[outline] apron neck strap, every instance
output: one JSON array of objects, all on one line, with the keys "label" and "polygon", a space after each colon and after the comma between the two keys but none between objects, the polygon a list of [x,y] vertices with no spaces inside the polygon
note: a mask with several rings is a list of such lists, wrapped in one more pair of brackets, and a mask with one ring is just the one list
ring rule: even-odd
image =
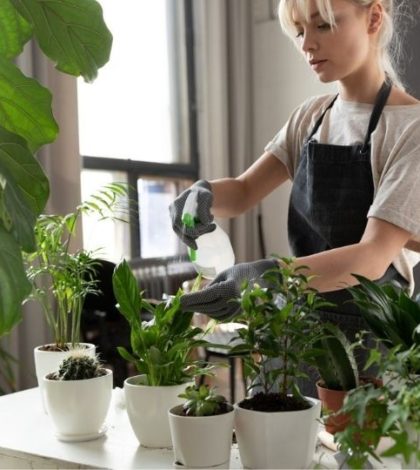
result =
[{"label": "apron neck strap", "polygon": [[375,101],[374,108],[371,115],[367,132],[363,146],[361,150],[361,153],[367,152],[370,145],[371,135],[375,130],[392,89],[392,82],[386,79],[382,85],[378,93]]},{"label": "apron neck strap", "polygon": [[312,131],[307,139],[309,142],[316,133],[323,120],[326,113],[329,109],[331,109],[337,99],[339,95],[338,93],[333,99],[331,102],[325,109],[322,113],[321,115],[316,122],[312,130]]}]

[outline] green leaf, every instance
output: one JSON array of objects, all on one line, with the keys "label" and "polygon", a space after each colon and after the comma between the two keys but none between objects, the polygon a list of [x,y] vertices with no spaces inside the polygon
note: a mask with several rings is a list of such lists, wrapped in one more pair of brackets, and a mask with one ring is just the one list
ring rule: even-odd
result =
[{"label": "green leaf", "polygon": [[131,324],[140,326],[139,322],[141,306],[141,298],[137,281],[132,272],[126,260],[124,260],[115,268],[112,281],[114,293],[119,305],[118,306],[119,310]]},{"label": "green leaf", "polygon": [[7,131],[0,126],[0,175],[2,179],[0,183],[3,187],[3,195],[0,199],[0,220],[8,231],[12,232],[14,237],[25,251],[29,252],[35,250],[35,242],[33,230],[37,217],[42,211],[47,201],[49,193],[49,187],[48,180],[38,162],[30,152],[24,140],[18,136]]},{"label": "green leaf", "polygon": [[18,10],[34,27],[34,34],[43,52],[56,63],[56,68],[65,73],[77,76],[83,76],[86,81],[92,81],[96,78],[98,69],[106,63],[109,59],[112,43],[112,35],[104,23],[101,5],[93,0],[11,0]]},{"label": "green leaf", "polygon": [[2,0],[0,3],[0,29],[1,33],[0,38],[0,54],[8,59],[16,57],[23,49],[24,44],[29,40],[32,34],[32,27],[16,10],[9,0]]},{"label": "green leaf", "polygon": [[31,291],[31,285],[27,279],[23,267],[20,247],[9,233],[0,225],[0,337],[10,331],[21,319],[21,304]]},{"label": "green leaf", "polygon": [[0,124],[9,131],[19,135],[25,139],[28,143],[29,148],[33,151],[39,148],[42,145],[54,141],[58,132],[58,127],[51,112],[51,102],[52,98],[49,90],[43,87],[35,80],[24,76],[18,68],[4,57],[0,57]]}]

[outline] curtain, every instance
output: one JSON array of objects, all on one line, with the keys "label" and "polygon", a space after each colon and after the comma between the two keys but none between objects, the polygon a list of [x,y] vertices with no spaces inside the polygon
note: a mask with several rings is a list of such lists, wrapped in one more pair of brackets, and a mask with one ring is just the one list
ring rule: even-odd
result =
[{"label": "curtain", "polygon": [[[200,178],[212,179],[230,176],[237,176],[247,168],[254,161],[252,135],[252,72],[251,68],[252,54],[252,0],[198,0],[194,2],[196,75],[198,98],[198,120],[200,159]],[[258,249],[257,224],[257,211],[253,210],[230,221],[218,221],[229,233],[235,253],[237,262],[255,260],[262,255]]]},{"label": "curtain", "polygon": [[[63,214],[74,211],[75,207],[80,203],[80,180],[81,162],[78,145],[77,106],[77,79],[57,71],[54,66],[42,53],[34,43],[29,43],[22,54],[17,58],[17,64],[25,75],[35,78],[52,92],[53,98],[53,112],[60,129],[59,136],[55,142],[42,148],[37,155],[50,181],[50,196],[45,213]],[[51,338],[40,308],[33,302],[29,302],[23,306],[23,320],[2,343],[3,347],[18,360],[18,364],[14,367],[17,389],[20,390],[36,386],[36,381],[33,356],[34,347],[49,342]],[[81,247],[81,230],[79,230],[73,248]]]}]

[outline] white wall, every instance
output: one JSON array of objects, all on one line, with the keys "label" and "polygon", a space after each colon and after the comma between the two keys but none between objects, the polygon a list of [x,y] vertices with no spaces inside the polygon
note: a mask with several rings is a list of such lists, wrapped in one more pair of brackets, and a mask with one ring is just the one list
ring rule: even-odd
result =
[{"label": "white wall", "polygon": [[[265,146],[285,123],[291,111],[308,97],[314,95],[335,92],[335,85],[322,85],[308,67],[303,58],[291,41],[282,32],[275,16],[272,0],[253,0],[253,64],[253,105],[254,127],[253,131],[254,153],[256,158],[262,154]],[[267,254],[278,254],[284,256],[289,254],[289,250],[287,238],[287,214],[289,194],[291,185],[287,183],[264,200],[262,204],[263,225]]]}]

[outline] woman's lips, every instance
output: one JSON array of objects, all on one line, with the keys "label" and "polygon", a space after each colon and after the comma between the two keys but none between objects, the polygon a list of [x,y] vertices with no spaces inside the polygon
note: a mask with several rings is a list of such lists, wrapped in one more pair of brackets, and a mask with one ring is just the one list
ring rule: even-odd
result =
[{"label": "woman's lips", "polygon": [[314,71],[318,71],[327,61],[328,60],[311,60],[310,63],[311,66]]}]

